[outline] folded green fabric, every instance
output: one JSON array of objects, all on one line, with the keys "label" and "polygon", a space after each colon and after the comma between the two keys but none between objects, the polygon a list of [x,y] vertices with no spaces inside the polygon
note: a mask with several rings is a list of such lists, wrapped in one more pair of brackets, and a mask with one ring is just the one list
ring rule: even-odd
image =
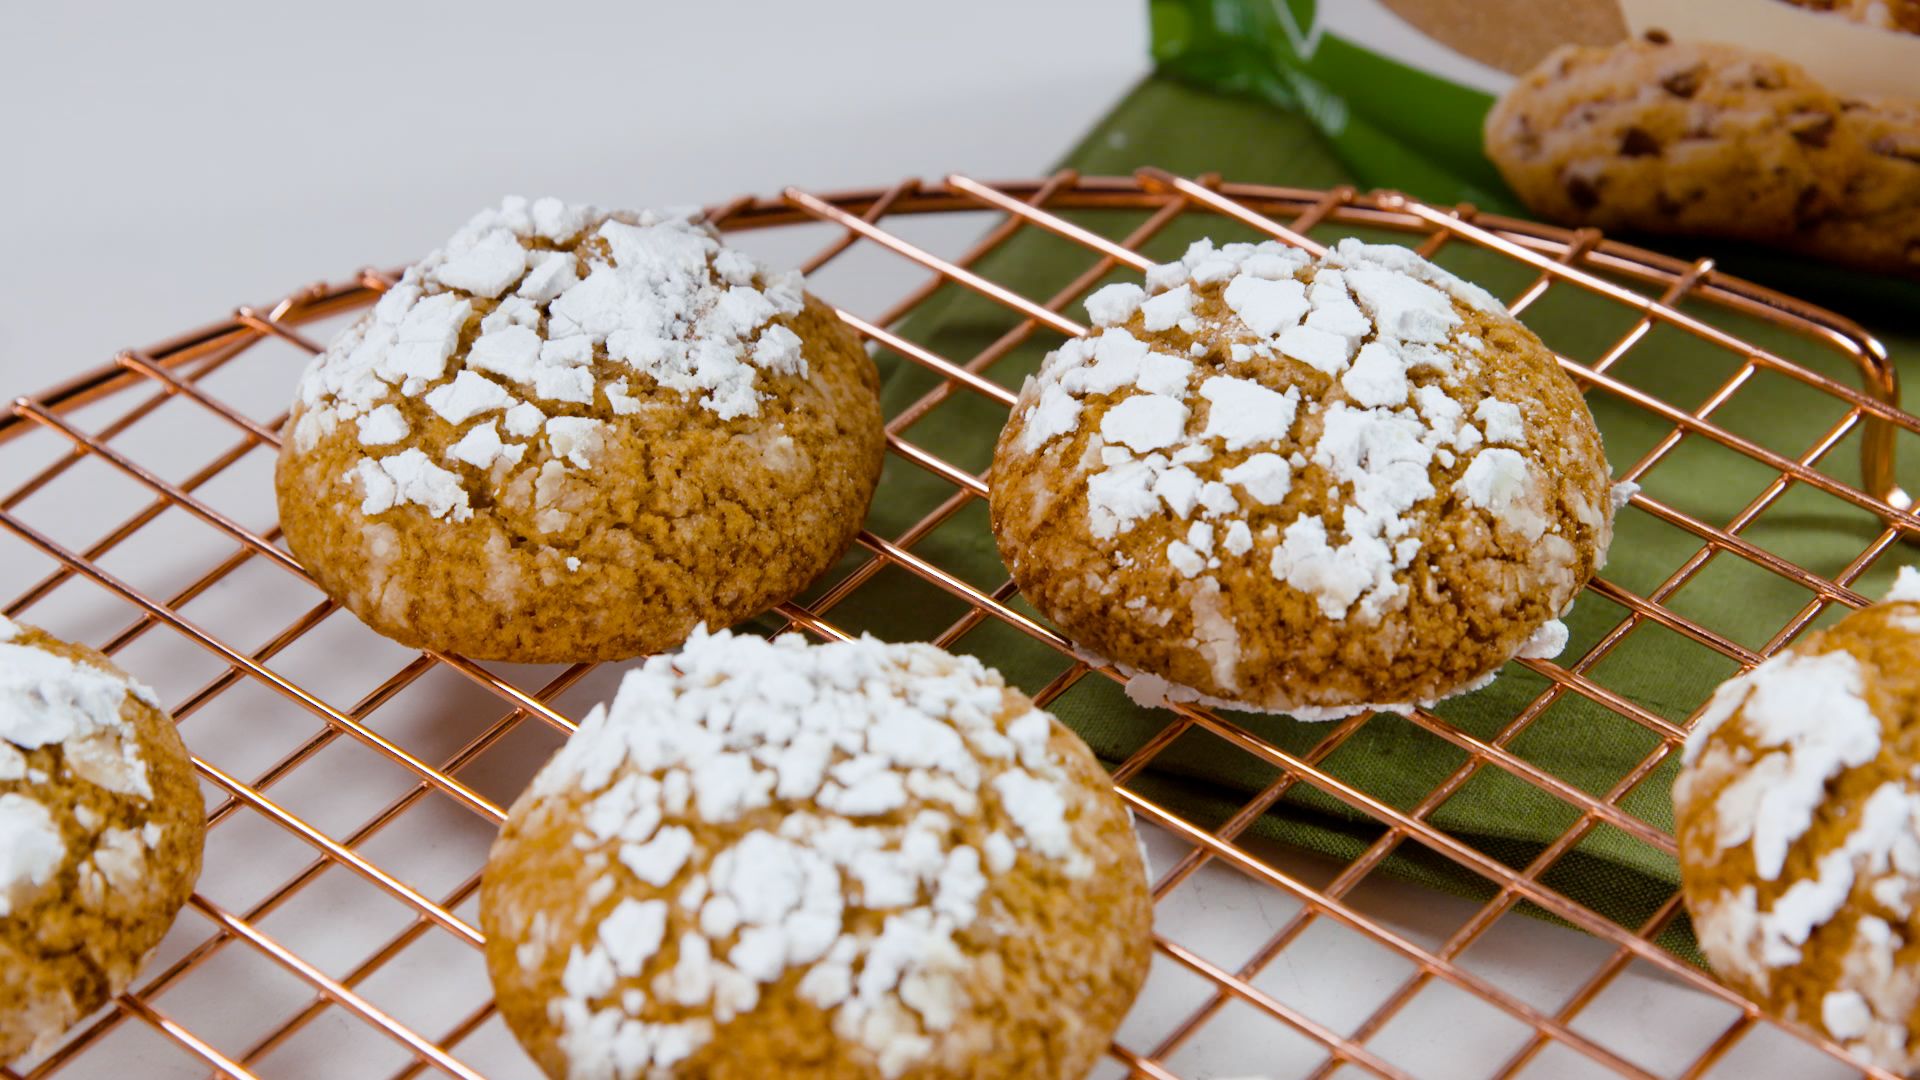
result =
[{"label": "folded green fabric", "polygon": [[[1190,176],[1213,170],[1231,179],[1324,188],[1351,180],[1306,121],[1269,105],[1216,96],[1154,78],[1127,96],[1062,163],[1089,174],[1122,173],[1151,164]],[[1507,745],[1513,753],[1587,793],[1604,797],[1661,742],[1649,729],[1577,694],[1566,694]],[[1495,766],[1483,766],[1427,816],[1434,825],[1509,866],[1523,869],[1581,817],[1572,805]],[[1602,823],[1545,869],[1540,880],[1623,926],[1637,928],[1672,896],[1678,876],[1672,858]],[[1644,622],[1588,673],[1590,678],[1656,716],[1681,724],[1737,665],[1677,632]],[[1218,827],[1283,773],[1204,730],[1184,734],[1129,785],[1204,828]],[[1394,807],[1411,811],[1467,760],[1467,754],[1397,715],[1376,715],[1320,763],[1327,772]],[[1804,587],[1733,555],[1720,554],[1664,603],[1675,611],[1749,648],[1761,648],[1813,597]],[[1874,515],[1800,484],[1742,530],[1746,539],[1827,576],[1840,573],[1881,531]],[[1649,494],[1711,525],[1725,526],[1779,474],[1704,439],[1685,438],[1642,481]],[[1716,421],[1775,450],[1798,457],[1846,412],[1843,402],[1762,371],[1716,413]],[[1380,822],[1306,783],[1295,783],[1246,835],[1348,862],[1385,832]],[[1662,326],[1631,350],[1612,372],[1682,408],[1695,408],[1740,367],[1742,358]],[[894,638],[926,638],[965,614],[965,605],[898,568],[889,568],[834,610],[838,625]],[[1089,676],[1054,703],[1054,711],[1110,763],[1123,760],[1175,718],[1168,711],[1140,709],[1106,678]],[[956,363],[974,357],[1021,321],[1003,306],[946,286],[895,329]],[[1525,314],[1550,346],[1575,359],[1595,360],[1634,324],[1625,306],[1557,287]],[[1700,539],[1639,510],[1622,513],[1607,579],[1644,597],[1698,551]],[[976,473],[986,468],[1005,410],[977,395],[958,389],[903,433],[904,438]],[[977,266],[986,276],[1038,301],[1050,298],[1093,263],[1087,250],[1034,229],[1025,229]],[[981,500],[971,500],[912,546],[912,551],[984,590],[1006,582]],[[955,494],[949,482],[891,456],[869,527],[894,538]],[[1437,713],[1475,737],[1493,739],[1548,683],[1515,665],[1487,690],[1442,704]],[[1068,666],[1056,653],[989,619],[957,642],[1032,692]],[[1588,396],[1618,473],[1666,437],[1671,426],[1643,410],[1595,391]],[[1491,882],[1445,856],[1411,841],[1400,843],[1379,871],[1467,896],[1491,895]],[[1840,353],[1753,320],[1698,305],[1701,317],[1838,379],[1856,379]],[[1449,244],[1440,262],[1511,298],[1532,276],[1503,258]],[[1626,610],[1588,592],[1568,619],[1573,639],[1560,661],[1571,665],[1628,615]],[[1625,812],[1670,831],[1671,756],[1618,798]],[[1179,219],[1147,248],[1155,257],[1173,257],[1202,234],[1224,241],[1253,235],[1222,218],[1195,212]],[[1229,718],[1293,754],[1310,755],[1332,726],[1238,714]],[[882,356],[890,417],[940,383],[938,377],[898,357]],[[988,377],[1014,388],[1061,339],[1038,329],[986,371]],[[1071,215],[1081,225],[1117,239],[1144,221],[1144,214],[1101,210]],[[1857,431],[1817,465],[1839,480],[1858,483]],[[1858,586],[1871,595],[1884,588],[1905,549],[1895,548]],[[1693,960],[1697,955],[1683,917],[1662,934],[1663,945]],[[1920,356],[1912,341],[1888,337],[1898,353]],[[1331,240],[1348,230],[1322,227],[1314,235]]]}]

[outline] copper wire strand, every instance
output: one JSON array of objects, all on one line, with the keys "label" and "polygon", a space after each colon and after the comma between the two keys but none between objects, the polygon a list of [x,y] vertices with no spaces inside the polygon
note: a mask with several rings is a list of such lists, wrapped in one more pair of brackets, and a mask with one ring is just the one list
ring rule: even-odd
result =
[{"label": "copper wire strand", "polygon": [[[907,433],[957,391],[1010,406],[1015,396],[991,371],[1039,331],[1070,337],[1087,331],[1066,309],[1111,272],[1136,273],[1152,263],[1140,249],[1183,215],[1204,214],[1318,253],[1316,234],[1342,224],[1394,230],[1429,257],[1455,245],[1498,254],[1534,277],[1508,304],[1519,313],[1554,289],[1573,289],[1635,313],[1630,328],[1590,362],[1562,355],[1560,365],[1590,393],[1606,394],[1668,425],[1668,433],[1620,476],[1647,477],[1683,442],[1703,439],[1773,471],[1774,479],[1724,525],[1703,520],[1671,500],[1641,492],[1624,513],[1641,512],[1699,541],[1693,555],[1644,595],[1600,577],[1588,589],[1622,616],[1578,658],[1523,662],[1543,688],[1491,737],[1477,738],[1422,710],[1406,720],[1464,760],[1417,804],[1402,811],[1327,772],[1326,761],[1371,721],[1364,715],[1329,725],[1313,746],[1291,753],[1204,709],[1183,707],[1112,771],[1118,790],[1141,816],[1188,846],[1152,885],[1157,902],[1175,894],[1209,861],[1298,900],[1301,909],[1236,967],[1221,966],[1161,934],[1155,951],[1210,984],[1213,992],[1146,1053],[1115,1043],[1110,1055],[1136,1076],[1176,1077],[1167,1062],[1233,1000],[1309,1039],[1325,1056],[1313,1076],[1348,1066],[1384,1078],[1417,1074],[1367,1044],[1435,979],[1473,995],[1526,1024],[1531,1037],[1497,1068],[1511,1076],[1556,1044],[1624,1076],[1648,1075],[1624,1052],[1576,1029],[1576,1021],[1636,961],[1738,1010],[1682,1073],[1699,1076],[1769,1018],[1653,943],[1681,912],[1676,892],[1637,927],[1620,927],[1543,882],[1543,875],[1603,824],[1670,859],[1673,837],[1621,807],[1674,752],[1687,725],[1618,694],[1596,670],[1629,636],[1655,626],[1746,669],[1783,648],[1827,609],[1865,604],[1853,583],[1920,527],[1893,478],[1893,431],[1920,432],[1920,421],[1898,409],[1897,382],[1883,348],[1852,323],[1724,275],[1708,259],[1687,263],[1614,243],[1593,230],[1567,231],[1381,194],[1236,184],[1146,170],[1131,178],[1058,173],[1038,180],[989,183],[955,173],[932,185],[909,179],[886,189],[737,199],[708,211],[723,231],[823,222],[839,227],[831,241],[800,263],[809,273],[866,244],[892,253],[930,274],[877,316],[834,310],[863,340],[937,376],[930,390],[888,418],[888,454],[947,482],[953,492],[893,538],[862,531],[853,564],[810,600],[776,608],[776,622],[828,640],[847,636],[828,614],[891,567],[962,601],[962,613],[934,639],[959,648],[981,626],[996,621],[1055,651],[1063,664],[1034,697],[1044,706],[1090,675],[1122,677],[1075,654],[1071,642],[1015,609],[1012,582],[972,584],[917,551],[918,543],[988,491],[989,478],[950,463]],[[302,325],[369,304],[395,277],[367,269],[345,286],[316,285],[79,376],[0,415],[0,447],[35,429],[65,441],[63,453],[0,500],[0,527],[50,559],[51,571],[1,610],[20,617],[72,580],[128,605],[136,617],[106,642],[113,653],[160,625],[211,653],[222,669],[175,709],[183,720],[241,682],[259,682],[319,720],[318,730],[248,781],[195,757],[196,768],[221,791],[210,824],[249,812],[311,846],[314,858],[240,914],[196,894],[190,907],[212,932],[162,971],[153,972],[31,1072],[55,1077],[125,1019],[141,1020],[215,1074],[241,1077],[333,1006],[384,1035],[409,1056],[398,1077],[428,1069],[477,1078],[451,1051],[495,1014],[490,1000],[469,1010],[436,1037],[412,1030],[355,989],[436,928],[477,947],[481,933],[454,913],[478,887],[478,867],[450,890],[431,898],[357,849],[436,791],[492,826],[504,812],[455,775],[529,719],[566,734],[574,724],[552,702],[593,668],[576,664],[532,692],[472,660],[420,653],[349,708],[334,707],[275,670],[277,656],[330,617],[347,617],[322,598],[253,649],[231,644],[183,610],[238,569],[262,557],[307,587],[312,584],[271,527],[256,530],[200,498],[198,490],[257,449],[277,450],[283,417],[259,422],[222,401],[202,380],[269,338],[317,353]],[[1356,1027],[1337,1031],[1258,989],[1252,980],[1317,920],[1332,920],[1399,954],[1415,971]],[[313,995],[244,1048],[215,1047],[152,1003],[231,942],[243,942],[307,984]],[[1608,958],[1558,1004],[1527,1002],[1472,974],[1459,959],[1524,900],[1612,944]],[[331,867],[343,868],[411,911],[413,917],[336,979],[264,931],[259,922]],[[1494,893],[1436,949],[1422,949],[1343,899],[1408,839],[1487,882]],[[1381,824],[1380,837],[1317,889],[1241,846],[1246,830],[1303,784]],[[1500,864],[1432,823],[1432,815],[1485,768],[1519,779],[1576,815],[1520,870]],[[1653,747],[1603,791],[1588,792],[1516,752],[1516,738],[1567,696],[1588,700],[1653,737]],[[337,840],[273,798],[272,789],[344,736],[401,766],[412,781],[403,792]],[[1190,823],[1131,787],[1176,741],[1198,735],[1267,765],[1275,776],[1212,829]],[[374,730],[373,716],[430,671],[443,665],[496,696],[506,711],[450,755],[430,761]],[[1668,602],[1715,560],[1730,557],[1803,587],[1809,599],[1757,648],[1685,617]],[[1795,486],[1811,487],[1883,523],[1857,557],[1830,578],[1781,558],[1742,534]],[[76,551],[32,524],[33,496],[59,490],[74,465],[91,456],[139,484],[152,498],[116,528]],[[1763,369],[1849,408],[1812,446],[1794,454],[1735,433],[1714,418]],[[110,552],[139,550],[141,531],[176,506],[234,546],[180,590],[159,600],[99,566]],[[1615,373],[1663,324],[1726,352],[1739,366],[1700,406],[1680,408]],[[902,332],[903,321],[943,287],[980,294],[1016,317],[1013,326],[974,356],[946,358]],[[978,268],[1021,229],[1041,231],[1087,251],[1091,265],[1052,296],[1030,300]],[[166,480],[116,443],[135,423],[164,421],[230,424],[238,440],[179,482]],[[1768,321],[1854,366],[1863,383],[1853,387],[1741,339],[1698,313],[1721,308]],[[985,212],[999,218],[965,254],[944,260],[886,228],[895,215]],[[1118,241],[1060,215],[1065,210],[1123,210],[1147,215]],[[96,431],[82,429],[74,410],[146,387],[152,391]],[[1860,429],[1863,487],[1837,480],[1821,463]],[[1781,1025],[1811,1046],[1844,1059],[1841,1048],[1798,1025]],[[156,411],[177,396],[191,415]]]}]

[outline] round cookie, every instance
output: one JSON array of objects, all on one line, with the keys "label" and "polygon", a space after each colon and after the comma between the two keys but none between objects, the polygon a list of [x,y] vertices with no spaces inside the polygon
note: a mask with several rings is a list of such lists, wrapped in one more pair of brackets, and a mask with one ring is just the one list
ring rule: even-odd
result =
[{"label": "round cookie", "polygon": [[166,933],[199,876],[205,830],[205,806],[185,748],[152,691],[127,677],[100,654],[0,617],[0,1061],[50,1050],[73,1024],[124,991]]},{"label": "round cookie", "polygon": [[1777,1015],[1821,1029],[1862,1059],[1903,1075],[1920,1070],[1920,846],[1920,575],[1907,567],[1886,602],[1854,613],[1720,687],[1693,726],[1673,792],[1682,886],[1698,942],[1720,978]]},{"label": "round cookie", "polygon": [[877,482],[885,445],[874,366],[856,336],[791,273],[775,274],[721,243],[710,227],[684,218],[512,199],[471,219],[443,248],[415,266],[306,370],[276,473],[281,520],[290,547],[328,594],[382,633],[408,645],[518,662],[604,661],[672,647],[698,623],[732,624],[788,598],[830,567],[856,534]]},{"label": "round cookie", "polygon": [[549,1077],[851,1078],[1080,1077],[1096,1062],[1147,973],[1151,911],[1137,837],[1101,766],[1078,738],[976,661],[924,645],[861,640],[810,647],[794,634],[772,640],[696,632],[679,654],[655,657],[627,675],[610,707],[596,709],[514,805],[488,862],[480,892],[487,961],[503,1018]]},{"label": "round cookie", "polygon": [[1561,222],[1650,231],[1709,234],[1784,243],[1842,206],[1845,181],[1860,165],[1861,145],[1852,129],[1840,123],[1840,102],[1796,65],[1773,56],[1719,44],[1632,41],[1605,47],[1568,47],[1557,50],[1504,94],[1485,119],[1486,150],[1511,187],[1534,212]]},{"label": "round cookie", "polygon": [[1514,655],[1554,656],[1566,639],[1558,619],[1605,556],[1614,510],[1600,439],[1580,394],[1543,344],[1487,294],[1402,248],[1343,241],[1320,261],[1280,244],[1195,244],[1181,261],[1149,270],[1146,288],[1113,284],[1087,300],[1096,330],[1059,348],[1024,386],[995,451],[990,499],[998,547],[1022,593],[1078,643],[1140,675],[1128,691],[1147,704],[1168,697],[1324,719],[1427,702],[1480,686]]}]

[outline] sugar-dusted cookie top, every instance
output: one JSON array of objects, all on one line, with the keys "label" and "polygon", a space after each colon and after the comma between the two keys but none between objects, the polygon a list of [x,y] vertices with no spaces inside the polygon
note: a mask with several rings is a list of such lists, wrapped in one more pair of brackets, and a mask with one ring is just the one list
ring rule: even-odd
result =
[{"label": "sugar-dusted cookie top", "polygon": [[627,676],[609,707],[597,709],[516,804],[491,859],[481,895],[490,966],[506,1019],[550,1075],[648,1076],[703,1075],[875,1076],[1081,1075],[1100,1053],[1144,974],[1150,906],[1129,820],[1084,744],[976,661],[924,645],[889,645],[870,639],[810,646],[794,635],[774,640],[697,634],[678,655],[655,657]]},{"label": "sugar-dusted cookie top", "polygon": [[1905,567],[1886,602],[1855,612],[1720,687],[1695,721],[1673,792],[1683,889],[1700,945],[1720,977],[1784,1018],[1819,1028],[1863,1059],[1902,1075],[1920,1068],[1915,1041],[1920,982],[1914,975],[1920,940],[1920,733],[1920,575]]},{"label": "sugar-dusted cookie top", "polygon": [[1015,580],[1038,607],[1090,650],[1141,671],[1139,695],[1199,698],[1314,717],[1430,700],[1472,686],[1517,652],[1556,653],[1565,633],[1555,620],[1602,559],[1611,535],[1612,501],[1598,435],[1577,391],[1539,341],[1483,291],[1401,248],[1346,240],[1320,260],[1276,243],[1193,246],[1182,260],[1149,270],[1144,285],[1112,284],[1087,300],[1095,329],[1051,354],[1023,389],[996,452],[992,489],[995,530]]},{"label": "sugar-dusted cookie top", "polygon": [[[470,517],[476,479],[542,445],[560,469],[591,469],[606,425],[586,413],[633,414],[644,406],[630,391],[636,379],[683,396],[720,420],[757,416],[773,387],[760,373],[804,377],[809,373],[802,340],[778,319],[798,315],[805,305],[801,276],[793,271],[775,275],[745,254],[723,247],[713,230],[685,216],[609,213],[587,206],[509,198],[498,209],[482,211],[384,294],[371,313],[318,357],[301,380],[295,442],[308,444],[335,424],[352,422],[365,453],[353,477],[370,512],[408,502],[458,521]],[[421,409],[460,429],[461,439],[440,460],[408,442]]]},{"label": "sugar-dusted cookie top", "polygon": [[610,659],[672,646],[697,622],[731,623],[779,602],[820,574],[853,536],[877,478],[882,442],[874,368],[856,336],[790,272],[776,273],[722,243],[710,227],[685,215],[623,212],[512,198],[478,215],[405,275],[309,367],[302,380],[279,472],[282,520],[293,548],[327,591],[379,630],[409,644],[527,662]]},{"label": "sugar-dusted cookie top", "polygon": [[0,1061],[49,1049],[69,1027],[126,988],[171,924],[198,876],[204,835],[204,804],[186,752],[152,690],[117,670],[102,655],[0,617]]}]

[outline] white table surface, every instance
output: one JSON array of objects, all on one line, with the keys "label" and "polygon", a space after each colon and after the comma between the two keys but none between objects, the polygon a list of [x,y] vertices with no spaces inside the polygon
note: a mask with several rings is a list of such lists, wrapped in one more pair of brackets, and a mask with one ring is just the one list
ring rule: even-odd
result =
[{"label": "white table surface", "polygon": [[[341,278],[360,266],[398,264],[429,249],[474,209],[512,191],[629,206],[706,202],[792,183],[824,190],[962,170],[991,178],[1040,172],[1147,68],[1144,5],[1136,0],[979,0],[953,5],[869,2],[462,5],[460,16],[391,1],[317,6],[235,5],[185,16],[152,4],[108,16],[73,5],[42,5],[0,36],[0,393],[34,391],[134,346],[198,325],[316,278]],[[1360,1022],[1409,969],[1357,935],[1321,923],[1253,981],[1264,991],[1343,1031]],[[1575,1025],[1657,1070],[1683,1063],[1730,1018],[1727,1008],[1634,966]],[[1480,1076],[1502,1063],[1526,1031],[1457,993],[1428,991],[1368,1045],[1420,1077]],[[1222,965],[1235,968],[1297,905],[1214,863],[1160,904],[1159,930]],[[1550,1005],[1612,952],[1584,935],[1509,916],[1467,955],[1469,967],[1515,993]],[[1168,1063],[1186,1076],[1301,1075],[1322,1058],[1304,1039],[1241,1006],[1231,1006]],[[1359,908],[1432,948],[1473,912],[1472,904],[1372,881],[1351,897]],[[1201,999],[1202,981],[1162,958],[1121,1039],[1144,1052]],[[1748,1037],[1713,1075],[1843,1076],[1846,1072],[1776,1035]],[[528,1063],[498,1034],[463,1046],[465,1060],[503,1075],[527,1075]],[[267,1059],[284,1075],[342,1075],[311,1042]],[[1556,1078],[1599,1074],[1575,1054],[1549,1048],[1525,1075]],[[842,280],[834,299],[871,314],[888,281]],[[1181,853],[1178,841],[1151,831],[1147,843],[1162,871]],[[91,1053],[74,1075],[112,1075],[126,1060]],[[167,1001],[182,1013],[240,1007],[185,995]],[[1315,882],[1331,869],[1277,852],[1273,858]],[[155,1075],[199,1075],[175,1053]],[[245,879],[249,860],[226,859],[222,874]],[[25,584],[0,565],[0,597]]]}]

